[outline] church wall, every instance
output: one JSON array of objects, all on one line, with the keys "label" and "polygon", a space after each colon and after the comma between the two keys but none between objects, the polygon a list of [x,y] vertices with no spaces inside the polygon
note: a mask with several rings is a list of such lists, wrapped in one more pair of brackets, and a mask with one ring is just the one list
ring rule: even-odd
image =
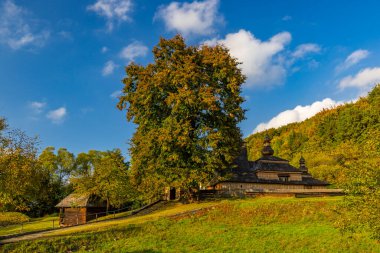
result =
[{"label": "church wall", "polygon": [[288,174],[289,176],[289,181],[302,181],[302,176],[301,172],[299,173],[285,173],[273,172],[269,172],[259,171],[258,173],[257,171],[257,176],[259,179],[274,180],[279,180],[279,174]]},{"label": "church wall", "polygon": [[276,184],[253,183],[243,183],[227,182],[223,182],[216,185],[215,189],[220,190],[244,190],[265,189],[322,189],[327,188],[324,186],[316,186],[296,185]]}]

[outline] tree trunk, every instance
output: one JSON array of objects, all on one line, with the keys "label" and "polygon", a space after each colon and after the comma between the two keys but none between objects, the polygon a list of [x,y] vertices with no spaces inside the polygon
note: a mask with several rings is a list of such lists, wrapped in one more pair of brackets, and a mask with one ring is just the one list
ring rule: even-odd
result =
[{"label": "tree trunk", "polygon": [[109,202],[109,198],[107,196],[106,203],[107,201],[106,208],[106,215],[108,215],[109,207],[110,206]]}]

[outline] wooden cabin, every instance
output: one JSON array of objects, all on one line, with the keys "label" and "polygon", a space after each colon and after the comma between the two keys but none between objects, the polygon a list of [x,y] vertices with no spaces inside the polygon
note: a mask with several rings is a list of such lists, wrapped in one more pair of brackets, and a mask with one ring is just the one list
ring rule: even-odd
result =
[{"label": "wooden cabin", "polygon": [[230,170],[230,174],[226,176],[224,180],[214,182],[207,188],[216,192],[231,196],[269,195],[278,196],[335,195],[341,195],[343,190],[337,189],[327,189],[329,183],[312,177],[305,164],[305,159],[301,156],[299,169],[289,164],[289,161],[273,155],[275,151],[271,148],[269,135],[264,138],[264,146],[261,152],[262,157],[254,161],[249,161],[247,155],[247,150],[245,146],[242,149],[242,154],[235,160],[236,168]]},{"label": "wooden cabin", "polygon": [[84,224],[89,221],[97,218],[106,215],[106,207],[107,209],[106,201],[101,200],[98,196],[92,195],[87,195],[72,193],[65,198],[58,204],[56,206],[59,210],[59,222],[60,226],[71,226],[75,225]]}]

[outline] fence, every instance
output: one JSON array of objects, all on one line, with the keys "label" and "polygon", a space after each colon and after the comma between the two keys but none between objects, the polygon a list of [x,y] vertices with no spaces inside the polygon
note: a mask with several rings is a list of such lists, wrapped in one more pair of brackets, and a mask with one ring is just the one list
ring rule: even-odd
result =
[{"label": "fence", "polygon": [[24,222],[19,224],[11,225],[3,227],[0,227],[0,239],[5,237],[14,236],[20,234],[30,233],[38,231],[42,231],[55,229],[59,227],[59,221],[58,217],[50,217],[46,218],[42,218],[35,221],[28,222]]},{"label": "fence", "polygon": [[[65,226],[81,225],[85,224],[89,222],[95,222],[110,219],[118,218],[127,216],[135,214],[144,209],[154,204],[163,199],[163,195],[157,195],[157,196],[149,199],[149,200],[141,202],[139,208],[132,210],[131,207],[119,208],[121,209],[106,211],[104,212],[88,213],[88,211],[84,214],[78,212],[74,214],[67,215],[64,213],[59,215],[59,224]],[[117,216],[118,213],[123,213],[129,211],[131,212],[125,214],[121,216]]]},{"label": "fence", "polygon": [[[0,227],[0,239],[16,236],[18,235],[51,230],[60,228],[60,222],[64,222],[65,217],[63,215],[58,217],[54,217],[42,218],[35,221],[28,222],[24,222],[16,225],[12,225],[4,227]],[[135,209],[131,209],[131,207],[122,208],[115,210],[111,210],[107,212],[101,212],[86,214],[85,215],[79,214],[74,215],[74,221],[73,225],[80,225],[85,224],[89,221],[90,222],[96,222],[111,219],[124,217],[136,214],[162,200],[162,196],[159,195],[146,201],[142,202],[139,208]],[[117,215],[120,213],[126,213],[123,215]],[[86,220],[86,222],[81,222],[82,220]]]}]

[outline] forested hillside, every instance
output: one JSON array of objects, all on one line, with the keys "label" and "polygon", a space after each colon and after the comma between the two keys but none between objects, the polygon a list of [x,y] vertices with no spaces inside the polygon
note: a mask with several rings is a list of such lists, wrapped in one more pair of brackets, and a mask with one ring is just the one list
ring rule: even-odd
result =
[{"label": "forested hillside", "polygon": [[310,171],[315,177],[326,180],[340,187],[344,185],[347,181],[347,177],[351,174],[352,170],[360,170],[362,166],[377,166],[380,158],[380,85],[378,85],[365,97],[360,98],[357,102],[345,104],[332,109],[323,111],[311,118],[303,122],[290,124],[277,129],[272,129],[249,136],[246,140],[248,149],[249,159],[254,160],[259,157],[263,139],[266,133],[272,138],[272,146],[276,155],[289,160],[294,165],[298,168],[298,161],[301,155],[305,157],[307,165]]}]

